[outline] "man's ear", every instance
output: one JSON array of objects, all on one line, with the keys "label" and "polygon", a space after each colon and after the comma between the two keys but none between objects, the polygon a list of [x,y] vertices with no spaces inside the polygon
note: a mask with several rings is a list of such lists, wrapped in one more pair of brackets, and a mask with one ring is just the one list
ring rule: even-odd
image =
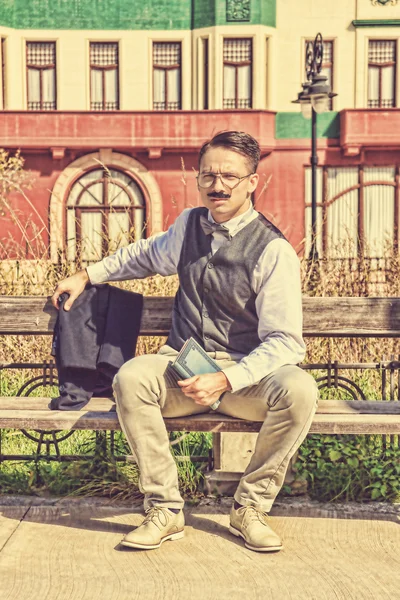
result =
[{"label": "man's ear", "polygon": [[259,175],[256,173],[254,173],[249,179],[249,192],[254,192],[259,182]]}]

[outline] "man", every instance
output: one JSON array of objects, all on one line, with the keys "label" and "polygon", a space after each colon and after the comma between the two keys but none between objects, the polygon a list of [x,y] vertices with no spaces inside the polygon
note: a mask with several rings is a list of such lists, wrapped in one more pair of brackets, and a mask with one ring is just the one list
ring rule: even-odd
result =
[{"label": "man", "polygon": [[[233,131],[218,134],[201,148],[199,158],[198,190],[204,207],[185,209],[168,231],[134,243],[60,283],[53,296],[54,306],[62,292],[69,292],[68,309],[88,282],[95,283],[145,277],[157,273],[168,275],[177,273],[181,284],[175,299],[171,329],[167,342],[156,355],[139,356],[125,363],[116,376],[114,383],[118,416],[128,442],[138,462],[146,516],[141,526],[126,535],[122,542],[126,546],[144,549],[158,548],[163,541],[177,539],[184,535],[183,500],[179,492],[176,466],[170,451],[169,440],[163,418],[209,412],[213,404],[221,414],[263,422],[252,458],[238,486],[230,515],[230,532],[243,538],[247,547],[256,551],[275,551],[283,547],[280,538],[269,526],[267,516],[282,485],[291,458],[306,436],[316,409],[318,393],[314,379],[296,365],[304,358],[305,348],[302,338],[302,310],[299,262],[296,253],[278,229],[252,207],[251,196],[259,181],[257,168],[261,153],[257,141],[246,133]],[[192,335],[221,367],[221,372],[201,375],[179,382],[172,374],[169,365],[187,339]]]}]

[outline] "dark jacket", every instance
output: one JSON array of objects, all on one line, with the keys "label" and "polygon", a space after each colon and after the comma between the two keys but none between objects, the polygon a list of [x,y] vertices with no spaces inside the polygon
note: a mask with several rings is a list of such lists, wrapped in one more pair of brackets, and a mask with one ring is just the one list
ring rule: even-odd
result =
[{"label": "dark jacket", "polygon": [[76,300],[69,311],[64,311],[64,304],[69,294],[60,295],[60,307],[54,331],[52,353],[55,357],[58,372],[60,396],[51,400],[50,408],[54,410],[79,410],[94,396],[112,397],[112,380],[121,366],[134,356],[139,333],[143,303],[142,295],[106,285],[88,286]]}]

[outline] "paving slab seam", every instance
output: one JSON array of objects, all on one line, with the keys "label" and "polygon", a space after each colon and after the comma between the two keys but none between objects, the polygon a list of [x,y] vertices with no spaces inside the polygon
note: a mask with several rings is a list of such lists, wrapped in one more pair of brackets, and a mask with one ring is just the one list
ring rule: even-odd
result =
[{"label": "paving slab seam", "polygon": [[27,509],[19,520],[19,522],[17,526],[13,530],[0,548],[0,553],[2,552],[5,547],[8,543],[11,538],[19,528],[21,524],[24,520],[31,508],[29,505]]},{"label": "paving slab seam", "polygon": [[[346,502],[336,503],[313,500],[307,496],[278,498],[275,502],[271,514],[295,512],[301,510],[317,509],[339,514],[365,515],[369,513],[375,514],[390,514],[400,517],[400,503],[376,502],[366,503]],[[138,500],[114,500],[109,498],[97,497],[49,497],[45,498],[39,497],[7,495],[0,495],[0,506],[7,506],[50,507],[85,506],[96,507],[129,508],[134,512],[142,511],[142,502]],[[205,506],[214,507],[218,510],[229,510],[232,503],[232,498],[226,497],[214,497],[210,496],[202,498],[195,502],[187,501],[186,509],[199,508]]]}]

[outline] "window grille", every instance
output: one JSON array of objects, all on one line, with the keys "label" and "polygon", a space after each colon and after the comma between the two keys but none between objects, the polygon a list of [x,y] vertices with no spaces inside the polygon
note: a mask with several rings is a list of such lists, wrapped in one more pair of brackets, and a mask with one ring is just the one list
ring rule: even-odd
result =
[{"label": "window grille", "polygon": [[368,57],[368,108],[390,108],[395,107],[396,69],[396,42],[393,40],[369,40]]},{"label": "window grille", "polygon": [[[399,211],[396,188],[396,168],[392,166],[366,167],[330,167],[326,166],[317,168],[316,190],[317,194],[317,246],[320,256],[333,259],[354,258],[359,255],[372,260],[383,259],[390,248],[397,245],[397,215]],[[306,167],[305,172],[305,252],[307,256],[311,246],[311,167]]]},{"label": "window grille", "polygon": [[154,43],[153,52],[153,62],[154,66],[161,67],[163,66],[168,67],[175,67],[180,66],[181,52],[180,43],[163,43]]},{"label": "window grille", "polygon": [[223,108],[228,109],[243,109],[252,107],[252,40],[244,38],[242,39],[225,39],[223,49],[224,71],[224,81]]},{"label": "window grille", "polygon": [[28,110],[56,110],[56,46],[55,42],[27,42],[26,54],[27,60],[27,84]]},{"label": "window grille", "polygon": [[117,67],[118,65],[118,47],[117,43],[91,43],[90,48],[90,61],[92,66]]},{"label": "window grille", "polygon": [[383,64],[395,62],[396,58],[396,54],[395,41],[389,40],[370,40],[369,45],[369,51],[368,55],[370,63],[374,63]]},{"label": "window grille", "polygon": [[251,39],[224,39],[224,62],[230,62],[239,65],[242,63],[246,63],[251,62],[252,57],[251,46]]},{"label": "window grille", "polygon": [[177,42],[155,42],[153,45],[153,108],[156,110],[176,110],[181,109],[181,43]]},{"label": "window grille", "polygon": [[109,167],[105,170],[95,169],[87,172],[74,183],[70,191],[67,204],[66,226],[66,247],[68,260],[76,262],[83,266],[98,260],[124,246],[145,236],[145,201],[142,191],[130,175]]},{"label": "window grille", "polygon": [[55,66],[56,54],[55,43],[51,42],[28,42],[27,47],[27,60],[28,66],[37,67],[44,67]]},{"label": "window grille", "polygon": [[118,43],[109,42],[91,42],[90,47],[91,88],[91,110],[97,111],[108,110],[119,110],[119,71]]}]

